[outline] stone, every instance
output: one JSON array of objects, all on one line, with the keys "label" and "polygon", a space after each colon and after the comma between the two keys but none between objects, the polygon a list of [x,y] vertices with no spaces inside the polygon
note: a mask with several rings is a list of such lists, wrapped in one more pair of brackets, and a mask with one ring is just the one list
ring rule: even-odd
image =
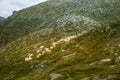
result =
[{"label": "stone", "polygon": [[106,76],[102,75],[103,76],[98,75],[94,77],[86,77],[82,79],[79,80],[120,80],[120,77],[119,76],[109,75]]},{"label": "stone", "polygon": [[35,66],[37,67],[36,68],[35,73],[39,74],[47,68],[47,60],[43,61],[39,64]]},{"label": "stone", "polygon": [[51,79],[49,80],[55,80],[61,77],[63,77],[63,75],[56,73],[51,73],[50,75]]},{"label": "stone", "polygon": [[91,80],[91,78],[90,77],[86,77],[82,79],[80,80]]},{"label": "stone", "polygon": [[112,75],[110,75],[106,77],[102,80],[120,80],[120,77]]},{"label": "stone", "polygon": [[116,57],[114,62],[116,65],[120,65],[120,56]]},{"label": "stone", "polygon": [[117,66],[114,65],[112,65],[108,67],[112,68],[115,68]]}]

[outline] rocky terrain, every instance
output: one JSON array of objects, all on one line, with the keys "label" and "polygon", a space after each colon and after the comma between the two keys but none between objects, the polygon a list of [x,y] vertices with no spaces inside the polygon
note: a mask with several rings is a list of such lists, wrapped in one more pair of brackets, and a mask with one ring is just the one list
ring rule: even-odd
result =
[{"label": "rocky terrain", "polygon": [[6,18],[0,17],[0,28],[2,24],[2,23],[5,19]]},{"label": "rocky terrain", "polygon": [[120,80],[120,5],[120,1],[118,0],[60,0],[48,0],[48,1],[23,9],[19,11],[15,11],[11,16],[6,19],[0,18],[0,80]]},{"label": "rocky terrain", "polygon": [[4,20],[4,18],[2,17],[0,17],[0,22]]}]

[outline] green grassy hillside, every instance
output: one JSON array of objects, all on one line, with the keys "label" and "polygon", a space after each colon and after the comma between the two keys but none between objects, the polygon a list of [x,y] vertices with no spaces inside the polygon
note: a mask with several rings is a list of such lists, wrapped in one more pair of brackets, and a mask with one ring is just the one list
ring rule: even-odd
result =
[{"label": "green grassy hillside", "polygon": [[9,17],[1,22],[0,31],[0,80],[120,80],[120,13],[120,1],[118,0],[62,0],[48,0],[48,1],[19,11],[15,12]]},{"label": "green grassy hillside", "polygon": [[[102,80],[106,78],[111,78],[106,80],[119,80],[120,69],[119,64],[120,66],[120,57],[119,59],[120,53],[119,55],[120,49],[120,38],[119,33],[114,33],[114,35],[110,34],[113,29],[111,31],[105,32],[102,33],[97,31],[93,32],[84,33],[81,35],[76,35],[67,37],[60,39],[55,38],[55,36],[44,37],[41,39],[34,37],[34,39],[31,38],[33,37],[26,37],[13,42],[1,48],[2,53],[0,53],[0,79],[3,80],[83,80],[83,78],[90,78],[93,80],[94,78],[98,78]],[[59,76],[55,79],[53,79],[55,75]],[[113,36],[111,38],[110,35],[112,35]],[[50,40],[52,39],[53,41]],[[38,40],[40,41],[35,41]]]}]

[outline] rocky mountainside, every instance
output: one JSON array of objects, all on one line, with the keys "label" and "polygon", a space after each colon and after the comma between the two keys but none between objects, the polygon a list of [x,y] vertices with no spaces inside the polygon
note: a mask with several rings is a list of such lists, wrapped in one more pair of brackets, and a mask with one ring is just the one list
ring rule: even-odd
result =
[{"label": "rocky mountainside", "polygon": [[0,17],[0,22],[4,20],[4,18],[2,17]]},{"label": "rocky mountainside", "polygon": [[[33,32],[38,31],[40,32],[42,36],[52,34],[59,34],[59,35],[60,37],[64,35],[69,35],[81,33],[83,30],[88,31],[94,29],[95,27],[97,28],[105,25],[106,27],[110,22],[115,21],[115,22],[120,20],[119,15],[120,17],[120,1],[118,0],[63,0],[49,0],[49,1],[24,9],[19,11],[15,11],[12,16],[8,17],[4,22],[2,26],[3,26],[2,31],[0,38],[0,42],[1,44],[5,44],[12,41],[16,39],[24,36]],[[14,31],[13,29],[14,27]],[[60,34],[58,33],[62,33]]]},{"label": "rocky mountainside", "polygon": [[1,27],[2,23],[5,19],[6,18],[0,17],[0,25]]},{"label": "rocky mountainside", "polygon": [[1,22],[0,33],[0,80],[120,80],[120,4],[120,0],[49,0],[47,1],[24,9],[19,11],[15,11],[11,16]]}]

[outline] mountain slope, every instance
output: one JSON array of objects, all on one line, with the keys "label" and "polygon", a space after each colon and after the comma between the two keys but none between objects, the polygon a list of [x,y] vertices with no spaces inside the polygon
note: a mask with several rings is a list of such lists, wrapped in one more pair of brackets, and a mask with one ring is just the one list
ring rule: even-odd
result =
[{"label": "mountain slope", "polygon": [[0,22],[4,20],[4,18],[2,17],[0,17]]},{"label": "mountain slope", "polygon": [[0,28],[0,80],[119,80],[120,78],[120,15],[119,0],[63,0],[49,0],[49,1],[15,12],[11,16],[6,19],[2,21],[2,24]]},{"label": "mountain slope", "polygon": [[2,24],[2,23],[5,19],[6,18],[0,17],[0,28]]},{"label": "mountain slope", "polygon": [[[0,40],[1,44],[5,44],[8,42],[10,42],[16,39],[24,36],[27,34],[37,31],[41,30],[42,31],[44,30],[46,33],[49,29],[49,34],[54,33],[58,34],[62,32],[64,34],[58,35],[61,36],[69,34],[74,34],[79,33],[84,30],[90,30],[95,28],[93,27],[99,27],[102,25],[107,25],[112,21],[117,21],[120,19],[119,16],[120,10],[119,6],[120,2],[119,0],[100,0],[102,1],[96,0],[56,0],[49,0],[49,1],[30,7],[26,9],[21,10],[16,12],[11,16],[4,21],[4,24],[1,26],[4,26],[4,28],[2,28],[2,33],[0,37]],[[14,27],[14,31],[13,29]],[[45,33],[44,35],[46,35]],[[41,33],[42,35],[42,32]]]},{"label": "mountain slope", "polygon": [[[32,44],[28,39],[26,42],[24,38],[19,41],[19,40],[9,44],[1,49],[1,51],[4,50],[0,55],[0,66],[1,72],[0,70],[0,75],[2,75],[0,78],[2,80],[58,80],[60,79],[51,79],[55,76],[51,74],[60,75],[61,75],[60,80],[82,80],[82,78],[86,78],[87,77],[92,78],[92,80],[97,77],[102,80],[105,78],[110,78],[110,80],[119,80],[120,69],[119,64],[120,66],[120,58],[119,60],[120,53],[119,55],[120,49],[120,37],[118,34],[114,34],[118,36],[112,36],[112,38],[108,37],[109,33],[107,32],[103,33],[99,32],[92,32],[86,33],[84,32],[83,34],[79,35],[71,36],[52,42],[53,43],[48,42],[50,38],[49,37],[42,41],[38,42],[35,41],[36,37],[32,40]],[[31,43],[30,44],[26,46],[22,46],[29,41]],[[21,46],[22,42],[24,44]],[[33,43],[34,40],[35,42]]]}]

